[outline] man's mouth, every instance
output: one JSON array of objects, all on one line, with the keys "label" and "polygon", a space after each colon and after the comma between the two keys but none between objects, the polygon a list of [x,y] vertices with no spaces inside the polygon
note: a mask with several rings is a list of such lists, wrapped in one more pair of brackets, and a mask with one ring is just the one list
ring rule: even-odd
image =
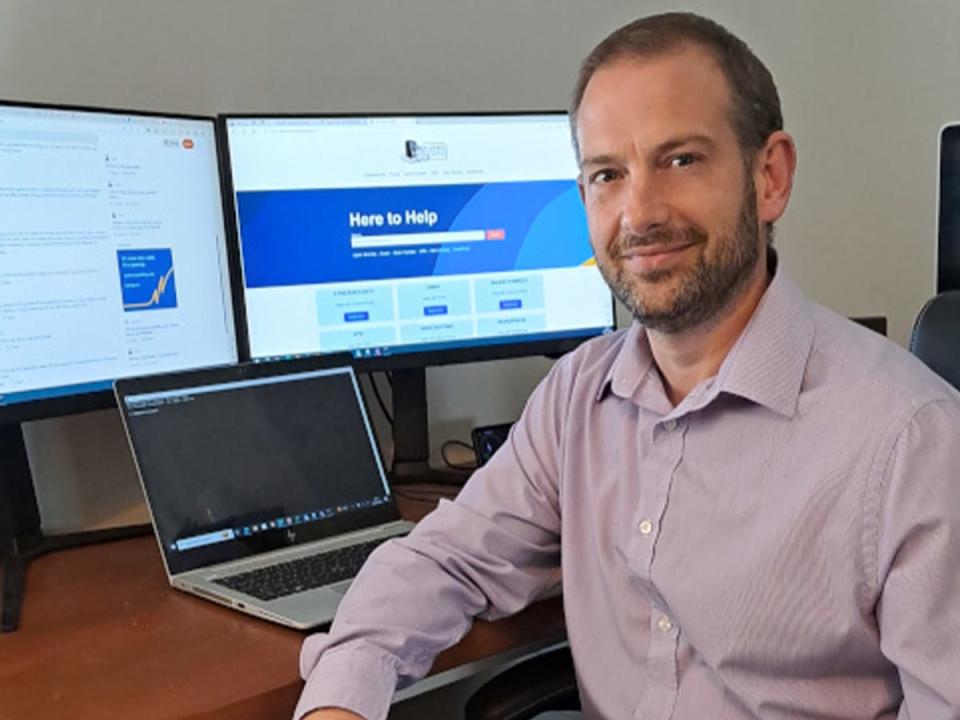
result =
[{"label": "man's mouth", "polygon": [[619,254],[620,258],[624,259],[628,259],[636,257],[652,257],[677,253],[692,246],[697,243],[690,241],[688,242],[664,244],[639,245],[622,250]]}]

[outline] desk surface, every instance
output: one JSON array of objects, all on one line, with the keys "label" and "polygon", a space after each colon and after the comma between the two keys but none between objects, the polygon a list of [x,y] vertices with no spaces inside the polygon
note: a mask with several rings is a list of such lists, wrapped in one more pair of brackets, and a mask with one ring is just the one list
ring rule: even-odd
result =
[{"label": "desk surface", "polygon": [[[20,631],[0,637],[0,720],[76,717],[197,718],[289,718],[302,686],[298,671],[298,652],[305,633],[275,625],[169,588],[154,537],[144,537],[51,554],[36,561],[29,568]],[[464,639],[439,657],[431,673],[450,669],[547,637],[558,637],[563,630],[562,608],[558,597],[543,602],[511,618],[492,623],[478,621]],[[414,520],[423,513],[423,508],[406,502],[403,515]]]}]

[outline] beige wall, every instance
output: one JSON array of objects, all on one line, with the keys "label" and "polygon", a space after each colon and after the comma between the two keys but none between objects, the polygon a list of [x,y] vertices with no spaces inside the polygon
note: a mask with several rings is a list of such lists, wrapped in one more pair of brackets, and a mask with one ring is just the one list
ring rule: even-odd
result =
[{"label": "beige wall", "polygon": [[[605,0],[589,2],[533,0],[194,0],[0,0],[0,97],[187,112],[248,111],[481,110],[564,107],[579,59],[609,30],[642,13],[677,7],[677,3]],[[905,343],[913,316],[933,290],[936,135],[943,123],[960,119],[960,3],[952,0],[703,0],[684,5],[711,15],[742,35],[769,65],[781,89],[787,125],[799,143],[800,161],[795,196],[776,241],[789,268],[814,298],[844,314],[884,314],[890,318],[893,339]],[[30,425],[30,447],[48,528],[57,529],[143,518],[138,490],[115,413],[103,412]],[[550,364],[543,359],[529,359],[431,370],[429,375],[434,441],[465,435],[471,425],[515,418],[526,395]]]}]

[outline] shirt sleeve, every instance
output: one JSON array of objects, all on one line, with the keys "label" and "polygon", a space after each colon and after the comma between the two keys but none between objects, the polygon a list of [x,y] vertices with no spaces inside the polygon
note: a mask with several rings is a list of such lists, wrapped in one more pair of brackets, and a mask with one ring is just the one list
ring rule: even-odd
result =
[{"label": "shirt sleeve", "polygon": [[924,404],[901,429],[884,466],[882,496],[879,519],[878,576],[881,592],[877,608],[882,652],[898,666],[904,696],[898,717],[932,720],[960,717],[960,404],[953,399]]},{"label": "shirt sleeve", "polygon": [[294,715],[296,719],[319,707],[343,707],[371,720],[386,718],[393,691],[426,675],[437,655],[465,635],[476,616],[492,618],[514,614],[559,584],[559,532],[558,463],[562,417],[569,394],[565,359],[560,361],[533,393],[524,412],[504,444],[483,469],[474,474],[455,501],[444,501],[405,538],[385,543],[371,555],[341,603],[329,633],[313,635],[305,640],[301,653],[301,674],[307,682]]}]

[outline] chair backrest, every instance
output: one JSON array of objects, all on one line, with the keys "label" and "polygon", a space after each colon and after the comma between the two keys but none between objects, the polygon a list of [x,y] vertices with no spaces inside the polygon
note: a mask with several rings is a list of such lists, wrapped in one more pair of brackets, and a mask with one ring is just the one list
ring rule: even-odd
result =
[{"label": "chair backrest", "polygon": [[928,301],[917,317],[910,342],[910,351],[960,391],[960,291],[951,291],[937,295]]}]

